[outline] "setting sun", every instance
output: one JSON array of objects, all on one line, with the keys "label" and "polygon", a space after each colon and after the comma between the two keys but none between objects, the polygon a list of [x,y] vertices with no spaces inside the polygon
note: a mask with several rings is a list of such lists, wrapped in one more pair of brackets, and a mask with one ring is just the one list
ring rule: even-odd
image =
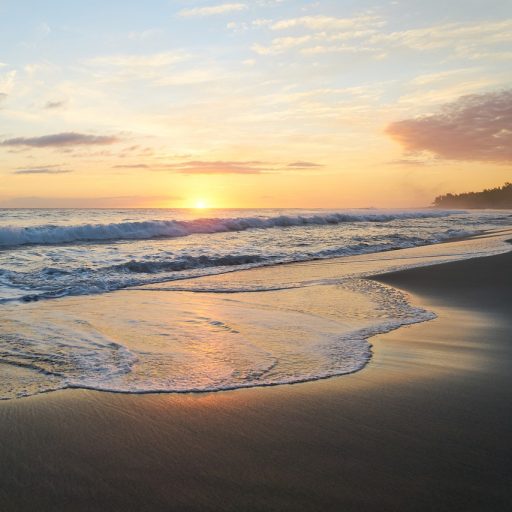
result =
[{"label": "setting sun", "polygon": [[206,202],[203,200],[197,200],[195,203],[194,207],[197,209],[204,209],[208,206],[206,206]]}]

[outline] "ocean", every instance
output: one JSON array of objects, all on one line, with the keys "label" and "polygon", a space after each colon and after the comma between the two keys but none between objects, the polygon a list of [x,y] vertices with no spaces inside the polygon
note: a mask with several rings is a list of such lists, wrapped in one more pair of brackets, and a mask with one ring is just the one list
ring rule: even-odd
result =
[{"label": "ocean", "polygon": [[[413,307],[402,293],[364,278],[378,272],[508,251],[503,239],[477,236],[490,230],[498,232],[512,225],[512,211],[382,210],[378,209],[330,210],[267,209],[263,210],[137,210],[0,210],[0,366],[0,399],[16,398],[59,389],[80,388],[132,393],[210,391],[313,380],[360,370],[371,358],[370,336],[434,317],[433,313]],[[465,244],[440,243],[471,235],[477,237]]]}]

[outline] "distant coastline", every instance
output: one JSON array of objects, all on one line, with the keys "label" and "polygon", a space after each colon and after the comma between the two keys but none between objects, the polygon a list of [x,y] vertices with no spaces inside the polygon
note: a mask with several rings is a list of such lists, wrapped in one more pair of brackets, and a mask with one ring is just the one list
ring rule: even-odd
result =
[{"label": "distant coastline", "polygon": [[437,208],[453,208],[476,209],[512,209],[512,183],[507,182],[503,186],[485,190],[478,192],[472,192],[456,194],[449,193],[435,198],[433,204]]}]

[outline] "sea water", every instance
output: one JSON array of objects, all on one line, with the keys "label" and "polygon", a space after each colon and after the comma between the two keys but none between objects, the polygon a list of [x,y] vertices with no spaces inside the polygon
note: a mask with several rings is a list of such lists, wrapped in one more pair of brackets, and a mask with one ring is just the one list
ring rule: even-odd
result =
[{"label": "sea water", "polygon": [[[504,230],[512,224],[512,211],[367,210],[1,210],[0,220],[0,398],[13,398],[64,388],[82,388],[135,393],[207,391],[298,382],[354,372],[364,367],[372,355],[368,337],[406,324],[432,319],[434,314],[415,307],[398,291],[365,278],[378,272],[507,251],[506,236],[477,236],[487,230]],[[439,243],[473,234],[472,240],[455,244]]]}]

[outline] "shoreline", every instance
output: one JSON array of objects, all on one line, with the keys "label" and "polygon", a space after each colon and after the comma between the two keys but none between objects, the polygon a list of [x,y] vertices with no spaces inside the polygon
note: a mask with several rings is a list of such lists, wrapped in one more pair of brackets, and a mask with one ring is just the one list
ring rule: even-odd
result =
[{"label": "shoreline", "polygon": [[64,390],[0,403],[0,456],[4,462],[0,475],[0,507],[4,512],[30,510],[146,510],[150,511],[189,510],[432,510],[449,511],[506,510],[512,502],[512,421],[507,409],[512,393],[511,303],[510,299],[512,253],[411,269],[372,277],[407,293],[410,303],[436,313],[439,318],[372,337],[373,359],[359,372],[312,382],[225,391],[219,393],[131,395],[83,390]]}]

